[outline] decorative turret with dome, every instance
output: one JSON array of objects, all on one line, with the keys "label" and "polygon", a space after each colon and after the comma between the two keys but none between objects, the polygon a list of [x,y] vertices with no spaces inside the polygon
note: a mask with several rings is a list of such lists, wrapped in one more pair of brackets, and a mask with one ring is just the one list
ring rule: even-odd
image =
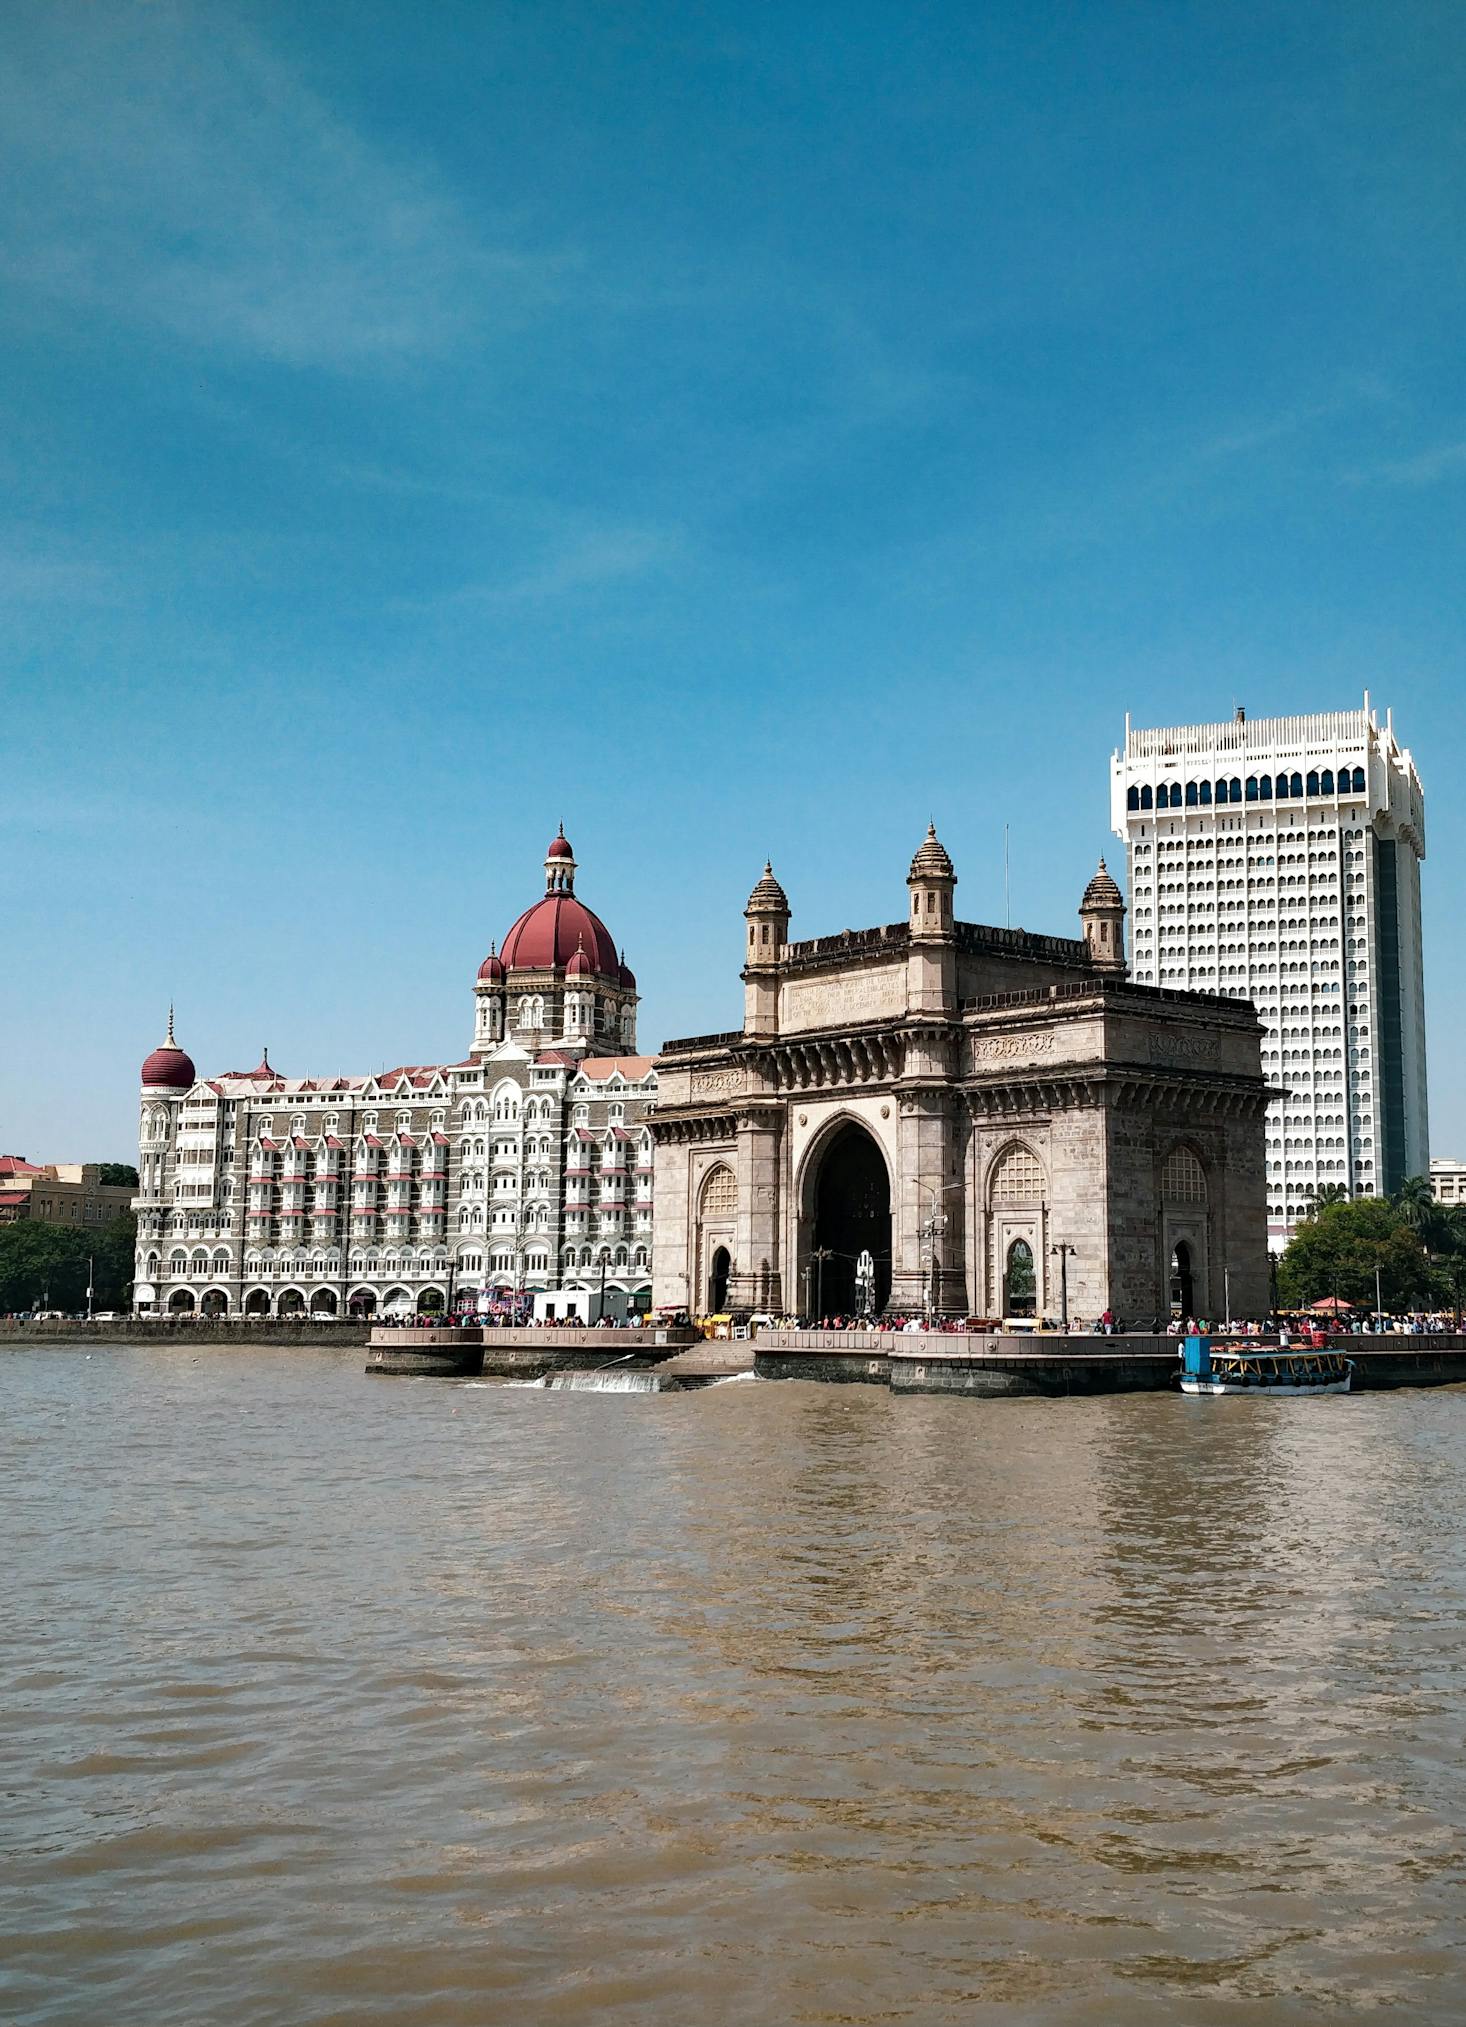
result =
[{"label": "decorative turret with dome", "polygon": [[909,920],[910,941],[907,965],[907,1008],[913,1014],[948,1013],[956,1004],[955,933],[953,914],[953,895],[957,879],[950,855],[937,837],[934,822],[929,822],[926,835],[912,859],[906,882],[911,896]]},{"label": "decorative turret with dome", "polygon": [[1107,869],[1105,860],[1101,855],[1096,872],[1086,887],[1079,909],[1084,939],[1095,967],[1106,972],[1123,974],[1128,969],[1124,944],[1124,922],[1126,906],[1119,888]]},{"label": "decorative turret with dome", "polygon": [[165,1041],[149,1054],[142,1065],[140,1081],[146,1090],[183,1092],[192,1087],[197,1078],[194,1062],[177,1043],[174,1034],[174,1009],[170,1003]]},{"label": "decorative turret with dome", "polygon": [[957,879],[951,858],[937,836],[933,822],[929,822],[926,836],[913,857],[907,879],[908,888],[911,894],[911,935],[927,941],[950,941],[953,936],[952,898]]},{"label": "decorative turret with dome", "polygon": [[482,1056],[509,1041],[531,1051],[574,1038],[582,1050],[607,1055],[635,1049],[636,983],[604,922],[575,895],[577,860],[561,824],[545,855],[545,894],[518,917],[495,952],[484,961],[475,983],[476,1012],[473,1054]]},{"label": "decorative turret with dome", "polygon": [[771,861],[766,860],[764,871],[750,895],[744,912],[747,929],[744,977],[745,987],[745,1032],[752,1034],[776,1032],[780,965],[785,955],[791,907],[781,885],[773,873]]}]

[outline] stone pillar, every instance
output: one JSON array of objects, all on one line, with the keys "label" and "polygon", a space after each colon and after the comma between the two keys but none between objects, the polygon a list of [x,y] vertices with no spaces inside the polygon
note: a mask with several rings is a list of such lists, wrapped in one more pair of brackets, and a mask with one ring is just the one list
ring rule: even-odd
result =
[{"label": "stone pillar", "polygon": [[660,1307],[698,1306],[697,1294],[688,1279],[694,1267],[690,1254],[695,1213],[691,1198],[689,1142],[654,1126],[655,1154],[652,1257],[654,1306]]},{"label": "stone pillar", "polygon": [[[933,1313],[966,1313],[964,1186],[955,1166],[956,1146],[952,1094],[945,1082],[906,1083],[904,1079],[899,1091],[899,1172],[893,1187],[892,1283],[888,1306],[894,1311],[917,1312],[924,1308],[934,1280],[928,1262],[934,1245],[938,1262]],[[933,1216],[945,1219],[945,1229],[926,1239],[922,1232]]]},{"label": "stone pillar", "polygon": [[737,1235],[729,1295],[730,1307],[779,1312],[783,1309],[782,1264],[780,1255],[783,1107],[777,1100],[740,1109],[737,1120],[736,1169],[738,1200]]}]

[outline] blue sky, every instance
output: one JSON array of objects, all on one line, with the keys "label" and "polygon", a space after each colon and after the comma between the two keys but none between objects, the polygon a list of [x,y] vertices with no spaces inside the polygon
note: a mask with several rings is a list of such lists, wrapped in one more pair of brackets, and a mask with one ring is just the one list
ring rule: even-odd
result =
[{"label": "blue sky", "polygon": [[1415,753],[1428,795],[1427,950],[1435,1149],[1466,1151],[1459,936],[1466,398],[1466,14],[1456,5],[860,5],[371,5],[12,0],[0,16],[0,875],[8,963],[0,1147],[43,1159],[127,1157],[135,1143],[136,1069],[177,999],[179,1035],[204,1071],[252,1063],[263,1040],[290,1075],[462,1057],[478,960],[540,886],[543,846],[562,817],[582,863],[580,890],[624,942],[643,989],[642,1044],[736,1022],[742,901],[771,853],[804,936],[901,916],[906,863],[931,813],[957,863],[963,916],[1002,920],[1002,827],[1011,826],[1014,922],[1065,933],[1108,826],[1108,759],[1124,724],[1354,706],[1367,685]]}]

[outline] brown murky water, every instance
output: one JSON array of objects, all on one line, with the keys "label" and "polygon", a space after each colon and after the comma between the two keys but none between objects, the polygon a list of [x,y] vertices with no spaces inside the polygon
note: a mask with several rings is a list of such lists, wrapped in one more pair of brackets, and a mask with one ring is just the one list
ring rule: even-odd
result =
[{"label": "brown murky water", "polygon": [[877,1389],[735,1383],[696,1395],[596,1395],[364,1378],[358,1353],[44,1350],[0,1356],[4,1606],[0,1621],[0,2014],[26,2022],[432,2027],[724,2023],[1284,2023],[1392,2010],[1414,2023],[1460,2020],[1466,1825],[1462,1734],[1466,1392],[1271,1403],[1164,1398],[1030,1404],[895,1400]]}]

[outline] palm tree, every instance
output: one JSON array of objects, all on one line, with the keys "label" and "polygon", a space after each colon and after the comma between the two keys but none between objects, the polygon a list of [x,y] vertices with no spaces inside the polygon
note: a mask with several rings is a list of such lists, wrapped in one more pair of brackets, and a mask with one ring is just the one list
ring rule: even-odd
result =
[{"label": "palm tree", "polygon": [[1405,1178],[1391,1200],[1393,1207],[1420,1243],[1425,1259],[1427,1288],[1430,1280],[1433,1252],[1447,1235],[1442,1209],[1432,1190],[1428,1177],[1419,1174]]},{"label": "palm tree", "polygon": [[1439,1236],[1441,1229],[1441,1207],[1426,1176],[1414,1175],[1404,1179],[1391,1201],[1396,1211],[1429,1251],[1432,1241]]},{"label": "palm tree", "polygon": [[1308,1199],[1305,1208],[1305,1215],[1313,1217],[1324,1207],[1335,1202],[1346,1202],[1350,1200],[1350,1191],[1346,1185],[1338,1183],[1328,1183],[1315,1186]]}]

